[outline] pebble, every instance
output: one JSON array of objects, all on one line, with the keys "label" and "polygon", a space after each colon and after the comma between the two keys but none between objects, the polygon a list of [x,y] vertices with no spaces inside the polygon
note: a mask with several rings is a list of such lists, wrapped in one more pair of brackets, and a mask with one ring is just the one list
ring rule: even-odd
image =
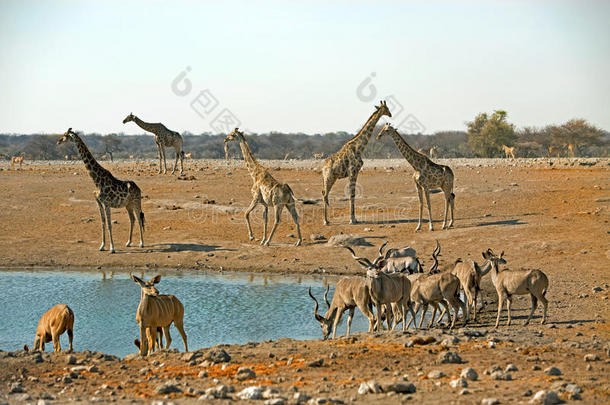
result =
[{"label": "pebble", "polygon": [[360,385],[358,389],[358,393],[359,395],[363,395],[369,393],[378,393],[382,392],[382,389],[380,385],[377,381],[373,380],[368,380],[370,381],[362,382]]},{"label": "pebble", "polygon": [[437,359],[437,363],[443,364],[446,363],[455,364],[459,364],[463,362],[461,358],[457,352],[448,351],[446,352],[442,352],[438,355]]},{"label": "pebble", "polygon": [[466,395],[470,394],[470,391],[467,389],[462,389],[459,393],[459,395]]},{"label": "pebble", "polygon": [[469,367],[468,367],[464,369],[463,369],[460,374],[461,378],[468,379],[466,380],[476,381],[478,378],[478,373],[473,368]]},{"label": "pebble", "polygon": [[256,373],[249,368],[244,367],[240,367],[237,372],[235,376],[235,377],[238,381],[242,381],[256,378]]},{"label": "pebble", "polygon": [[160,394],[180,393],[182,391],[179,387],[174,384],[168,382],[158,385],[155,389],[155,393]]},{"label": "pebble", "polygon": [[512,364],[508,364],[505,369],[505,372],[514,372],[518,371],[518,367],[516,365]]},{"label": "pebble", "polygon": [[24,393],[21,382],[13,382],[15,383],[11,383],[9,387],[10,388],[9,393]]},{"label": "pebble", "polygon": [[309,395],[299,392],[298,392],[294,394],[293,398],[296,403],[299,404],[306,402],[311,398]]},{"label": "pebble", "polygon": [[323,359],[320,359],[313,361],[307,364],[308,367],[321,367],[323,365],[324,361]]},{"label": "pebble", "polygon": [[541,390],[536,393],[530,401],[530,403],[534,404],[551,405],[558,404],[562,402],[555,391],[549,391]]},{"label": "pebble", "polygon": [[547,368],[544,371],[544,373],[550,376],[558,376],[562,375],[562,373],[560,369],[556,367],[552,366]]},{"label": "pebble", "polygon": [[206,371],[202,371],[198,373],[198,378],[204,378],[208,376],[208,375]]},{"label": "pebble", "polygon": [[283,405],[287,402],[282,398],[271,398],[273,399],[269,399],[264,402],[264,405]]},{"label": "pebble", "polygon": [[76,356],[72,355],[68,355],[67,357],[66,355],[66,361],[68,365],[70,365],[75,364],[77,360]]},{"label": "pebble", "polygon": [[468,387],[468,383],[467,383],[466,379],[462,378],[458,378],[449,382],[449,385],[453,388],[463,388]]},{"label": "pebble", "polygon": [[599,361],[600,359],[599,355],[595,354],[587,354],[584,356],[584,360],[587,362],[590,362]]},{"label": "pebble", "polygon": [[496,398],[485,398],[481,400],[481,405],[496,405],[500,404],[500,401]]},{"label": "pebble", "polygon": [[491,378],[495,380],[501,380],[508,381],[512,380],[512,377],[510,373],[507,373],[500,370],[501,371],[495,371],[491,374]]},{"label": "pebble", "polygon": [[438,370],[433,370],[428,373],[427,376],[430,379],[438,379],[444,377],[445,375],[442,371]]},{"label": "pebble", "polygon": [[416,388],[414,384],[410,383],[400,383],[396,382],[398,383],[393,383],[385,386],[384,389],[385,392],[393,392],[397,393],[406,394],[414,393],[416,392]]},{"label": "pebble", "polygon": [[217,363],[222,363],[231,361],[231,357],[224,349],[220,348],[212,348],[204,356],[206,360],[211,361]]},{"label": "pebble", "polygon": [[262,388],[259,386],[253,386],[245,388],[243,390],[236,394],[237,397],[243,400],[258,400],[262,399]]}]

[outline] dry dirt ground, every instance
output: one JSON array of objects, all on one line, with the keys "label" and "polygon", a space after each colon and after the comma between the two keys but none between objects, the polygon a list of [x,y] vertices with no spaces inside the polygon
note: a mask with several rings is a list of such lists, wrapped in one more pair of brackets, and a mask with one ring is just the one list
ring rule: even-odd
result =
[{"label": "dry dirt ground", "polygon": [[[359,274],[363,272],[344,249],[327,245],[325,240],[340,233],[364,236],[371,246],[355,246],[357,254],[373,257],[381,241],[388,240],[391,246],[413,245],[429,266],[429,253],[438,239],[442,247],[441,268],[448,269],[457,257],[482,261],[481,252],[488,248],[504,252],[510,268],[540,268],[549,276],[549,325],[539,326],[539,313],[530,326],[523,326],[530,298],[515,299],[513,325],[492,331],[496,298],[489,276],[483,279],[483,295],[487,303],[480,322],[461,329],[373,335],[361,333],[348,340],[299,342],[287,339],[224,348],[232,358],[226,363],[205,362],[207,348],[189,354],[162,352],[144,360],[133,356],[122,360],[96,353],[77,353],[69,366],[67,354],[0,353],[0,402],[34,401],[46,397],[49,402],[159,400],[178,403],[212,398],[208,388],[226,385],[233,400],[243,388],[256,385],[266,386],[265,397],[294,403],[309,396],[316,402],[397,403],[412,400],[416,403],[480,403],[483,398],[496,398],[502,403],[529,402],[538,390],[552,390],[567,402],[580,397],[584,403],[606,403],[610,400],[608,303],[610,256],[610,162],[606,159],[470,160],[440,161],[451,166],[455,172],[456,222],[452,230],[441,230],[443,204],[441,194],[431,196],[435,230],[415,232],[418,204],[410,169],[403,160],[368,160],[359,178],[356,206],[359,225],[349,225],[345,180],[338,181],[331,194],[331,226],[322,226],[320,161],[263,162],[280,181],[289,182],[297,197],[308,203],[299,203],[304,246],[294,247],[296,230],[286,212],[270,248],[258,246],[262,232],[261,207],[251,214],[257,241],[249,242],[242,212],[249,205],[251,180],[241,161],[188,161],[186,177],[158,175],[153,161],[104,163],[118,178],[135,180],[144,194],[143,208],[146,215],[145,248],[124,248],[130,222],[124,210],[113,210],[116,255],[98,251],[101,225],[91,182],[81,162],[26,162],[22,169],[10,170],[5,162],[0,169],[0,267],[100,268],[104,270],[185,269],[247,271],[292,274]],[[480,377],[466,388],[449,385],[466,366],[474,368]],[[376,379],[383,392],[358,394],[361,383]],[[490,376],[483,372],[496,364],[504,371],[509,363],[516,366],[509,381],[503,372]],[[441,363],[438,357],[449,351],[459,353],[461,363]],[[550,365],[559,368],[562,374],[554,377],[544,372]],[[236,372],[239,367],[249,367],[256,376]],[[177,392],[163,393],[163,382],[172,385]],[[437,379],[430,371],[441,371],[446,375]],[[410,390],[415,393],[395,393],[391,390]],[[436,338],[424,342],[415,336]]]}]

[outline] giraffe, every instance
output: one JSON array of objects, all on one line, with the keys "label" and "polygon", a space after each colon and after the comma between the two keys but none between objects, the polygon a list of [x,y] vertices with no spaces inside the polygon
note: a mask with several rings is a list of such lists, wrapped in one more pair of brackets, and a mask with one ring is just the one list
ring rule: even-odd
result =
[{"label": "giraffe", "polygon": [[[298,240],[295,246],[301,246],[302,239],[294,194],[289,185],[280,183],[269,173],[268,169],[258,163],[251,151],[243,134],[237,127],[224,139],[225,145],[231,141],[238,140],[246,166],[253,180],[253,185],[251,189],[253,198],[245,213],[249,236],[250,241],[254,239],[250,222],[249,216],[251,212],[260,202],[264,207],[263,215],[264,227],[264,231],[261,245],[268,247],[281,219],[281,215],[284,205],[288,209],[297,228]],[[270,233],[267,238],[267,219],[269,206],[274,207],[275,221]]]},{"label": "giraffe", "polygon": [[340,150],[326,159],[322,167],[323,183],[323,187],[322,194],[324,202],[324,225],[329,225],[328,216],[327,211],[329,207],[329,194],[336,180],[349,177],[350,201],[350,224],[356,224],[357,222],[355,215],[355,197],[357,178],[363,163],[361,156],[372,134],[374,128],[380,118],[385,115],[389,117],[392,116],[385,101],[381,101],[380,105],[370,117],[362,128],[356,135],[343,145]]},{"label": "giraffe", "polygon": [[162,163],[163,165],[163,174],[167,173],[166,157],[165,152],[165,147],[173,147],[175,150],[175,163],[171,174],[174,174],[178,164],[178,159],[180,159],[180,175],[184,174],[183,166],[184,154],[182,150],[183,140],[181,136],[178,132],[172,131],[167,128],[161,123],[148,123],[143,121],[131,113],[123,120],[123,124],[131,121],[135,122],[138,126],[146,131],[153,133],[155,142],[158,148],[159,158],[159,175],[162,171]]},{"label": "giraffe", "polygon": [[445,196],[445,208],[444,219],[442,228],[446,230],[447,226],[448,208],[451,207],[451,220],[448,227],[452,227],[454,220],[454,204],[455,196],[453,192],[453,184],[454,176],[452,170],[447,166],[437,164],[433,162],[425,156],[415,151],[400,135],[397,130],[387,123],[376,137],[378,139],[387,134],[391,135],[400,152],[414,169],[415,171],[413,175],[417,190],[419,199],[419,219],[416,231],[421,229],[423,205],[423,196],[425,193],[429,217],[429,230],[433,232],[433,228],[430,203],[430,190],[436,188],[441,188]]},{"label": "giraffe", "polygon": [[574,158],[576,154],[575,152],[578,150],[577,146],[574,144],[571,143],[567,144],[567,152],[568,156]]},{"label": "giraffe", "polygon": [[100,212],[102,227],[102,242],[99,250],[103,251],[106,243],[105,234],[105,228],[107,224],[110,243],[110,254],[115,252],[112,233],[111,208],[118,208],[125,207],[128,213],[130,221],[130,227],[129,236],[126,246],[130,247],[135,218],[138,218],[140,233],[140,247],[143,247],[144,215],[141,208],[141,191],[134,181],[124,181],[116,179],[109,171],[101,166],[95,159],[81,138],[70,127],[57,142],[58,145],[69,141],[74,142],[82,158],[86,168],[93,180],[98,190],[95,194],[95,198]]},{"label": "giraffe", "polygon": [[510,147],[503,144],[502,147],[502,149],[505,155],[505,158],[509,159],[509,156],[514,159],[515,159],[514,151],[516,146]]},{"label": "giraffe", "polygon": [[435,145],[431,147],[429,153],[429,157],[432,159],[436,159],[438,156],[438,147]]}]

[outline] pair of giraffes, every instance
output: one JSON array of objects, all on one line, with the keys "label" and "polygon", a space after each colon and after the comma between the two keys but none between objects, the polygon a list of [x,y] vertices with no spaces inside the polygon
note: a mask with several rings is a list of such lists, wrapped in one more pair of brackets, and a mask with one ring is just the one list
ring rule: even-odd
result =
[{"label": "pair of giraffes", "polygon": [[[137,218],[140,230],[140,247],[143,247],[144,215],[141,206],[141,191],[135,182],[118,180],[97,162],[79,135],[69,128],[57,142],[59,144],[70,141],[74,142],[84,163],[98,190],[95,195],[102,222],[102,243],[99,250],[105,249],[105,230],[107,225],[110,242],[111,254],[115,251],[112,235],[111,208],[126,208],[130,219],[130,232],[126,246],[130,246],[135,220]],[[263,205],[264,232],[261,244],[268,246],[280,222],[283,207],[288,209],[297,228],[298,239],[295,246],[302,244],[302,239],[294,194],[289,185],[279,182],[272,176],[267,168],[258,163],[250,149],[243,133],[236,128],[224,140],[226,151],[228,142],[238,140],[248,170],[253,180],[252,193],[253,198],[245,214],[250,241],[254,239],[249,218],[251,211],[259,204]],[[430,199],[430,190],[439,188],[443,191],[445,198],[445,208],[443,228],[452,227],[454,219],[453,171],[449,167],[432,162],[428,157],[414,150],[390,124],[386,124],[378,134],[377,139],[387,135],[391,136],[400,152],[415,170],[413,176],[419,199],[419,218],[416,230],[421,229],[423,210],[423,200],[425,195],[429,218],[429,230],[433,230]],[[362,155],[377,123],[383,115],[392,117],[386,103],[382,101],[360,131],[337,152],[326,159],[322,169],[323,180],[324,224],[328,225],[329,194],[337,179],[348,178],[350,194],[350,224],[356,224],[355,209],[355,194],[357,178],[363,164]],[[148,124],[131,114],[123,122],[134,121],[142,128],[156,134],[155,143],[167,145],[163,139],[171,138],[176,146],[176,157],[175,170],[182,139],[178,133],[168,130],[163,124]],[[275,208],[275,222],[267,238],[267,219],[269,205]],[[451,221],[447,224],[449,207],[451,211]]]}]

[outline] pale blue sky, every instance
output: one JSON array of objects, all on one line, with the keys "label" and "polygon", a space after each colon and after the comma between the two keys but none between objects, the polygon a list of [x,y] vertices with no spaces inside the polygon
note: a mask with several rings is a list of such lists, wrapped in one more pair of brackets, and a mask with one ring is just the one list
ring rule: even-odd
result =
[{"label": "pale blue sky", "polygon": [[[1,1],[0,11],[0,132],[63,132],[70,126],[86,132],[109,132],[142,133],[133,123],[122,125],[122,120],[130,111],[147,121],[163,122],[171,129],[196,133],[212,130],[211,121],[224,107],[232,111],[246,129],[257,132],[273,130],[311,133],[358,129],[368,117],[378,99],[392,94],[404,107],[403,117],[411,113],[430,131],[460,129],[479,112],[502,108],[508,111],[510,120],[519,126],[559,123],[578,116],[610,130],[610,1],[455,1],[451,2],[347,1],[212,1]],[[210,114],[197,115],[189,104],[204,89],[209,89],[219,104]],[[172,93],[171,82],[189,65],[192,90],[186,97]],[[363,101],[356,96],[356,88],[374,71],[375,101]]]}]

